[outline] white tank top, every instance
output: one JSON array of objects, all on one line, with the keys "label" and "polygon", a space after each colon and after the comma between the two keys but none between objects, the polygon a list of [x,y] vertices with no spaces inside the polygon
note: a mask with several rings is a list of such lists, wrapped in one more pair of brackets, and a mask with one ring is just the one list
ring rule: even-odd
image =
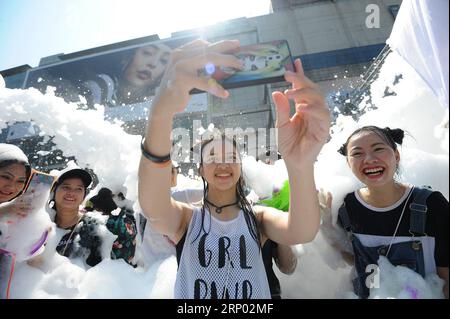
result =
[{"label": "white tank top", "polygon": [[229,221],[221,221],[210,215],[209,211],[205,208],[204,227],[207,233],[200,231],[202,223],[202,217],[201,208],[195,208],[187,231],[176,278],[174,295],[176,299],[220,299],[224,298],[237,299],[270,299],[271,297],[267,278],[260,249],[257,243],[252,237],[244,216],[244,211],[240,211],[237,218]]}]

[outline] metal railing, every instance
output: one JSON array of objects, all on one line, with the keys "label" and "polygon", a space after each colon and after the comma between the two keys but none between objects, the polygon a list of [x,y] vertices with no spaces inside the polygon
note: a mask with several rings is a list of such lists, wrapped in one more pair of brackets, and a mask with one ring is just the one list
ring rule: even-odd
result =
[{"label": "metal railing", "polygon": [[[379,72],[387,57],[392,51],[390,47],[386,43],[386,45],[379,54],[374,60],[362,78],[362,83],[351,93],[350,97],[352,104],[356,106],[359,105],[366,96],[370,96],[370,87],[373,82],[378,78]],[[366,106],[364,106],[361,111],[365,110]]]}]

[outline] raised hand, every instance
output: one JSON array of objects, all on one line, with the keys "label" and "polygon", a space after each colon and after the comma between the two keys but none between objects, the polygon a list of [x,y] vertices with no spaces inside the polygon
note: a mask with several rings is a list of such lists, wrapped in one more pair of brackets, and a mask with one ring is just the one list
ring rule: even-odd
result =
[{"label": "raised hand", "polygon": [[328,191],[327,191],[322,188],[318,191],[318,197],[321,214],[324,218],[331,221],[331,216],[332,198],[332,194]]},{"label": "raised hand", "polygon": [[33,208],[29,201],[21,199],[20,197],[19,197],[14,200],[10,202],[1,204],[0,207],[0,220],[9,219],[7,218],[16,217],[22,218],[25,217],[31,212]]},{"label": "raised hand", "polygon": [[[301,166],[307,164],[313,164],[326,141],[329,135],[330,121],[330,113],[323,96],[320,92],[319,86],[307,78],[304,74],[301,62],[298,58],[295,62],[296,72],[287,71],[285,75],[285,79],[292,84],[292,88],[283,93],[277,91],[272,94],[277,110],[278,146],[287,165]],[[289,100],[295,101],[295,113],[291,118]]]},{"label": "raised hand", "polygon": [[172,52],[169,64],[163,77],[159,91],[155,100],[154,106],[162,109],[170,115],[183,111],[187,105],[190,97],[189,92],[194,88],[206,91],[218,97],[225,98],[230,94],[209,75],[199,73],[199,70],[204,69],[207,65],[211,67],[231,67],[237,69],[243,69],[243,62],[231,54],[225,54],[223,53],[239,47],[239,41],[234,40],[230,40],[218,42],[212,44],[202,40],[197,40],[176,49]]}]

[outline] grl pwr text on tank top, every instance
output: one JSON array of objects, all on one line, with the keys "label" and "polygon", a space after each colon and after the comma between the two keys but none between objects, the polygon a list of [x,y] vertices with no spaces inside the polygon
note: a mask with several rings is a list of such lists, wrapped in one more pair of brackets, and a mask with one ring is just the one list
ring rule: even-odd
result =
[{"label": "grl pwr text on tank top", "polygon": [[252,236],[245,220],[244,213],[242,209],[234,220],[222,221],[215,218],[205,209],[204,223],[203,227],[205,231],[201,231],[202,225],[202,213],[200,208],[195,208],[187,232],[180,260],[175,286],[175,298],[180,299],[270,299],[270,291],[259,246]]}]

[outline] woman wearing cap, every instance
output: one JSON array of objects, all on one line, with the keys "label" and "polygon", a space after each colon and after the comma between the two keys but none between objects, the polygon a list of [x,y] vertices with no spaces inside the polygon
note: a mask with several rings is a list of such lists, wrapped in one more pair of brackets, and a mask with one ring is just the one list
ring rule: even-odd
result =
[{"label": "woman wearing cap", "polygon": [[80,210],[80,206],[84,200],[87,194],[87,189],[90,185],[92,181],[91,175],[83,169],[75,168],[62,173],[53,187],[53,197],[50,201],[50,205],[55,212],[54,221],[58,228],[69,231],[61,238],[55,250],[61,255],[71,258],[82,256],[86,257],[86,263],[90,266],[94,266],[99,263],[102,259],[100,251],[101,245],[101,241],[97,231],[99,224],[97,220],[85,215]]}]

